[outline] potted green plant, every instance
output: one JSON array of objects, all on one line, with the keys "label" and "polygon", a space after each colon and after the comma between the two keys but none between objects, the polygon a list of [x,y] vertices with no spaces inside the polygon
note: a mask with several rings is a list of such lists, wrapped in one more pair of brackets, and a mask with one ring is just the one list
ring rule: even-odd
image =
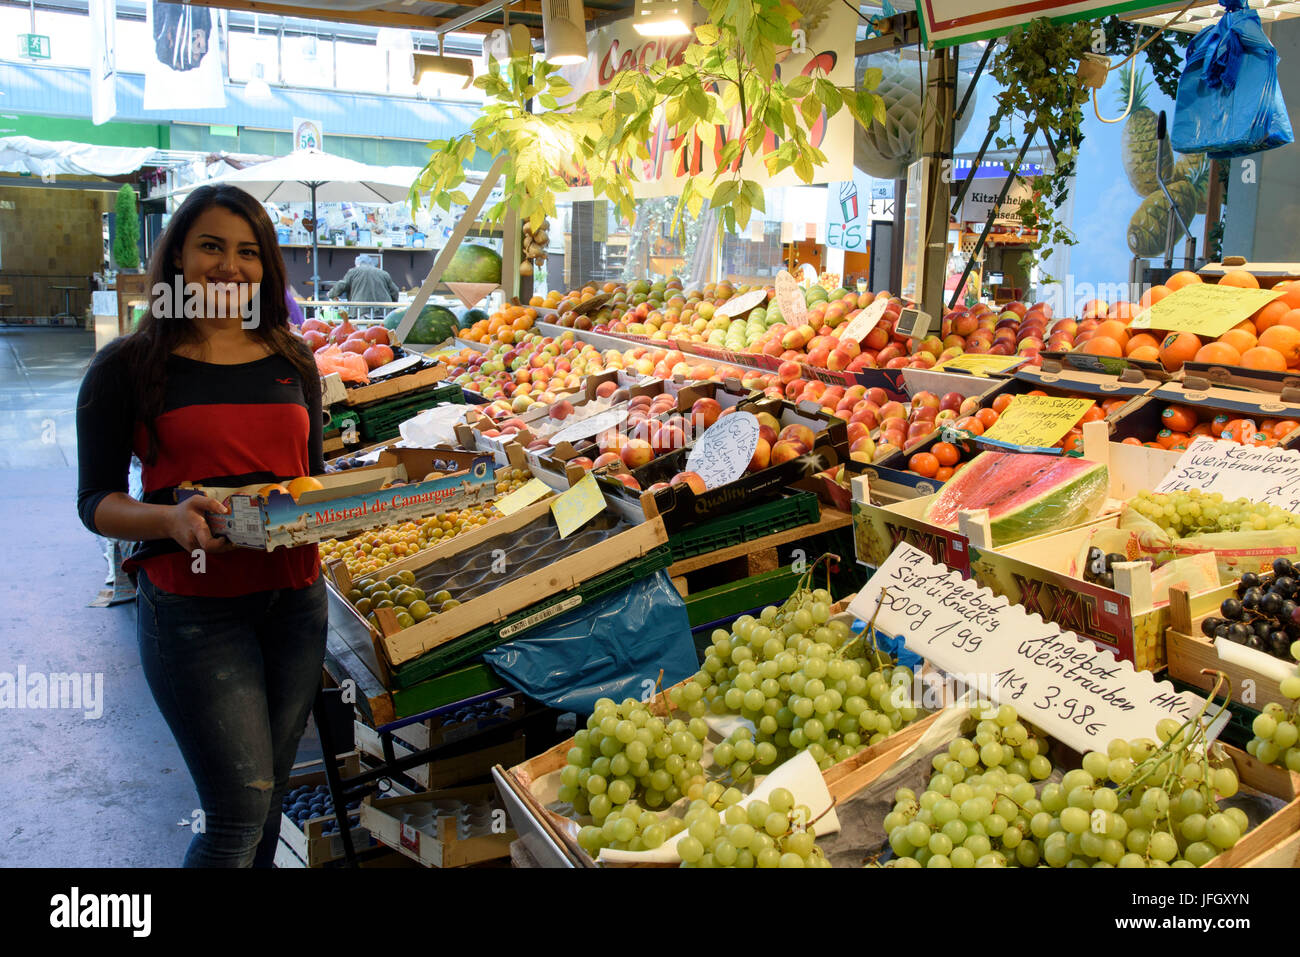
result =
[{"label": "potted green plant", "polygon": [[112,256],[118,270],[131,272],[138,271],[140,264],[139,246],[140,230],[137,195],[131,184],[123,184],[117,194],[115,209],[115,218],[112,242]]}]

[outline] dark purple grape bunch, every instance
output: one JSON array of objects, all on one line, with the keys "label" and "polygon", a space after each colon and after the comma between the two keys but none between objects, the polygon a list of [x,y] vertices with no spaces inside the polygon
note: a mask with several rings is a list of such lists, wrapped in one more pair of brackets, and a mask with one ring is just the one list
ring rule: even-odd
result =
[{"label": "dark purple grape bunch", "polygon": [[1220,607],[1220,617],[1207,617],[1201,624],[1203,634],[1213,639],[1222,638],[1251,647],[1288,662],[1292,661],[1291,648],[1293,643],[1300,639],[1300,604],[1296,601],[1300,592],[1300,571],[1288,559],[1280,558],[1274,561],[1271,574],[1244,573],[1237,586],[1237,597],[1223,600]]}]

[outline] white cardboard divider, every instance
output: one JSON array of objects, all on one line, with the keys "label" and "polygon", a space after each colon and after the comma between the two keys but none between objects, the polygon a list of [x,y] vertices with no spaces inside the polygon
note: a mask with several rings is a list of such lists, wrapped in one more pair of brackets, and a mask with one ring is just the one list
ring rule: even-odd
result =
[{"label": "white cardboard divider", "polygon": [[1079,752],[1104,747],[1114,738],[1154,738],[1156,723],[1167,716],[1181,721],[1193,717],[1204,703],[1202,698],[1183,692],[1084,640],[949,570],[913,546],[901,543],[851,602],[848,611],[868,622],[880,607],[875,628],[894,637],[905,636],[908,648],[996,702],[1013,705],[1020,715]]},{"label": "white cardboard divider", "polygon": [[1200,436],[1188,448],[1153,491],[1160,492],[1174,492],[1196,489],[1206,492],[1219,492],[1228,501],[1243,497],[1253,502],[1265,502],[1293,512],[1300,512],[1300,452],[1277,448],[1246,446],[1235,442]]}]

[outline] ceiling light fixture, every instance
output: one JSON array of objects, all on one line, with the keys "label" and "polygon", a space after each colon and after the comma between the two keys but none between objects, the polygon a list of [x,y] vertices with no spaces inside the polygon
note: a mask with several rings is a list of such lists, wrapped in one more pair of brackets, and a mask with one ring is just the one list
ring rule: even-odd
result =
[{"label": "ceiling light fixture", "polygon": [[448,81],[463,80],[461,88],[468,88],[474,78],[473,65],[470,60],[462,57],[447,56],[443,54],[443,39],[439,35],[439,54],[417,52],[412,55],[412,74],[414,82],[427,94],[430,87],[442,86]]},{"label": "ceiling light fixture", "polygon": [[545,59],[552,64],[560,66],[584,63],[588,57],[584,16],[580,0],[542,0],[542,12]]},{"label": "ceiling light fixture", "polygon": [[634,9],[632,25],[635,31],[642,36],[682,36],[692,33],[692,28],[689,19],[690,11],[689,0],[636,0]]}]

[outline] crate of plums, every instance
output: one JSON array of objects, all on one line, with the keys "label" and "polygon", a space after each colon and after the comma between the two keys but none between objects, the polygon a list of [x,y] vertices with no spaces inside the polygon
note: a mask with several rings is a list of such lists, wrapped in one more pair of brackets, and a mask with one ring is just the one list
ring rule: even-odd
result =
[{"label": "crate of plums", "polygon": [[1283,557],[1274,561],[1272,571],[1261,574],[1246,572],[1239,581],[1197,596],[1178,590],[1171,593],[1171,618],[1167,636],[1170,676],[1208,691],[1214,676],[1202,674],[1203,669],[1225,672],[1231,682],[1232,700],[1258,711],[1272,701],[1287,706],[1293,703],[1282,694],[1281,683],[1296,674],[1297,658],[1300,653],[1300,569]]},{"label": "crate of plums", "polygon": [[[325,771],[293,775],[282,799],[282,812],[280,840],[303,866],[314,868],[324,866],[345,857],[339,826],[329,792]],[[359,825],[361,800],[357,799],[348,804],[348,819],[354,850],[361,850],[377,844],[368,831]],[[356,753],[346,756],[340,774],[346,778],[360,773],[359,757]]]}]

